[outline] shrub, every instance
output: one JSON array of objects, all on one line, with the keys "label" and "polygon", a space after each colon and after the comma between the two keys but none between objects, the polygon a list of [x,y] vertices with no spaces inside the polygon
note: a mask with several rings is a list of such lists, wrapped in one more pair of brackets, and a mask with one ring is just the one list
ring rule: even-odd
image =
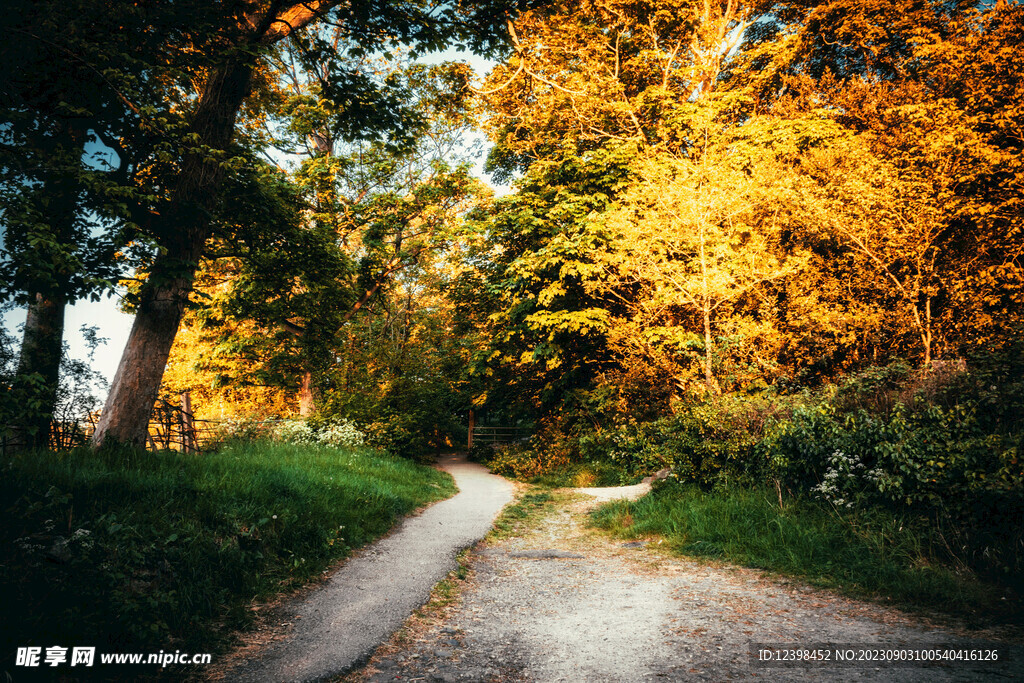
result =
[{"label": "shrub", "polygon": [[1018,461],[1019,437],[984,433],[973,407],[958,405],[948,409],[918,401],[910,405],[896,402],[887,415],[875,415],[859,409],[855,414],[839,414],[827,404],[797,411],[760,445],[771,458],[776,473],[787,485],[799,490],[812,490],[834,503],[838,500],[895,507],[941,507],[954,510],[962,499],[977,490],[1021,490],[1022,478]]},{"label": "shrub", "polygon": [[285,442],[306,445],[321,445],[339,447],[358,447],[366,444],[366,438],[363,432],[353,423],[347,420],[339,418],[333,418],[326,420],[286,420],[279,423],[274,432],[276,439]]},{"label": "shrub", "polygon": [[356,447],[365,445],[366,439],[364,433],[358,429],[354,423],[343,419],[335,418],[322,424],[317,433],[317,441],[321,444],[338,447]]},{"label": "shrub", "polygon": [[[1020,398],[1004,394],[1003,407],[985,406],[984,395],[999,392],[999,385],[983,385],[959,371],[934,381],[897,370],[896,374],[872,371],[851,379],[832,396],[828,393],[794,410],[790,418],[773,424],[757,448],[770,465],[769,473],[797,495],[808,493],[835,507],[850,510],[876,508],[929,521],[930,527],[941,530],[951,560],[990,575],[1019,576],[1024,567],[1021,552],[1024,540],[1019,524],[1008,520],[1024,515],[1024,469],[1019,458],[1024,440],[1013,405],[1020,406]],[[889,381],[893,375],[907,378],[903,387]]]},{"label": "shrub", "polygon": [[392,415],[383,419],[375,421],[367,425],[368,439],[369,444],[405,458],[416,459],[422,458],[430,452],[430,442],[426,435],[418,429],[417,420],[409,416]]},{"label": "shrub", "polygon": [[215,450],[233,441],[250,441],[273,438],[278,426],[278,422],[241,417],[229,417],[217,423],[211,442],[204,445],[204,450]]},{"label": "shrub", "polygon": [[315,444],[317,441],[315,431],[306,420],[284,420],[278,424],[275,430],[274,435],[277,440],[290,443],[309,445]]},{"label": "shrub", "polygon": [[540,447],[517,445],[493,448],[493,454],[485,463],[494,473],[523,481],[529,481],[541,476],[548,475],[567,468],[574,463],[563,450]]},{"label": "shrub", "polygon": [[545,423],[528,445],[504,450],[484,460],[497,473],[520,479],[578,486],[577,480],[589,478],[598,485],[629,485],[664,468],[673,468],[674,478],[696,483],[705,488],[741,481],[752,482],[762,479],[769,463],[756,449],[767,423],[789,412],[788,404],[777,405],[762,399],[721,397],[717,400],[690,404],[677,415],[649,422],[630,421],[604,430],[582,429],[576,417],[561,415]]}]

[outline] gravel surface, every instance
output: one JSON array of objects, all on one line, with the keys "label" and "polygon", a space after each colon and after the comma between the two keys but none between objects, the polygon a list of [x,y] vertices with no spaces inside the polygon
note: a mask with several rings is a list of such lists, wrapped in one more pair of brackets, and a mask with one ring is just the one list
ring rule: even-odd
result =
[{"label": "gravel surface", "polygon": [[226,674],[229,681],[291,681],[322,680],[346,671],[366,661],[375,648],[403,624],[410,614],[428,600],[432,588],[456,566],[455,554],[485,536],[498,512],[512,499],[512,484],[457,456],[443,459],[441,467],[452,474],[461,491],[454,497],[434,505],[418,515],[405,520],[394,533],[364,549],[341,566],[326,582],[316,589],[275,609],[275,623],[286,628],[261,646],[249,646],[233,658],[242,661]]},{"label": "gravel surface", "polygon": [[[751,570],[706,564],[670,557],[653,541],[623,543],[586,527],[583,520],[595,501],[577,495],[530,531],[504,541],[481,544],[469,558],[470,574],[456,600],[411,620],[399,636],[380,648],[366,669],[346,677],[350,681],[556,681],[731,680],[735,679],[925,681],[1024,680],[1024,653],[1018,633],[1008,629],[969,633],[949,627],[938,628],[884,606],[851,600]],[[998,662],[955,662],[947,666],[884,667],[874,666],[769,668],[753,660],[750,647],[754,643],[846,644],[892,647],[936,644],[994,648],[1000,653]]]},{"label": "gravel surface", "polygon": [[651,484],[646,482],[630,486],[612,487],[602,487],[580,488],[570,489],[571,492],[588,496],[602,502],[624,499],[631,500],[635,500],[651,492]]}]

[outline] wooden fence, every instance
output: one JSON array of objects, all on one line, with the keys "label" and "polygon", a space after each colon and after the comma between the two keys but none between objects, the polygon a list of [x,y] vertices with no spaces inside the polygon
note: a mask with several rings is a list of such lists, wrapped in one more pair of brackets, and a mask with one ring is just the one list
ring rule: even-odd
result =
[{"label": "wooden fence", "polygon": [[[152,413],[147,433],[146,445],[148,449],[156,451],[165,450],[187,453],[200,453],[210,444],[224,438],[229,422],[196,419],[189,394],[185,393],[180,396],[177,403],[165,398],[158,399]],[[91,413],[82,419],[69,419],[65,416],[58,416],[50,424],[49,445],[50,450],[65,450],[90,444],[98,419],[98,413]],[[23,449],[28,445],[12,434],[12,430],[0,424],[0,455]],[[270,420],[262,422],[251,422],[246,424],[250,431],[270,431],[281,421]]]},{"label": "wooden fence", "polygon": [[[219,442],[230,435],[233,426],[238,426],[237,422],[233,423],[229,420],[205,420],[195,418],[189,393],[180,395],[180,403],[175,404],[165,399],[159,400],[156,405],[149,426],[147,445],[151,450],[169,450],[187,453],[201,453],[212,444]],[[256,421],[248,420],[244,421],[244,427],[249,436],[265,435],[275,430],[282,420],[274,419]]]},{"label": "wooden fence", "polygon": [[473,449],[473,446],[486,444],[490,445],[514,443],[525,439],[532,433],[532,429],[526,427],[510,426],[480,426],[472,425],[469,430],[468,447]]}]

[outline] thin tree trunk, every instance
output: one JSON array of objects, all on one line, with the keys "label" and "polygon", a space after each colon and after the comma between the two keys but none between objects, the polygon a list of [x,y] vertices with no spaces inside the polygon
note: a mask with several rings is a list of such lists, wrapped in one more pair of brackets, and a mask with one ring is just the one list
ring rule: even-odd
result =
[{"label": "thin tree trunk", "polygon": [[927,369],[932,361],[932,332],[931,297],[926,297],[926,318],[925,327],[922,335],[924,347],[924,364]]},{"label": "thin tree trunk", "polygon": [[705,301],[703,313],[704,339],[705,351],[704,370],[706,386],[709,393],[716,395],[720,394],[720,389],[713,372],[713,341],[710,318],[710,308],[707,301]]},{"label": "thin tree trunk", "polygon": [[311,417],[315,411],[315,399],[312,387],[312,373],[309,371],[305,371],[302,376],[299,397],[299,408],[300,416],[305,417]]},{"label": "thin tree trunk", "polygon": [[702,306],[705,354],[704,365],[705,382],[708,391],[712,396],[720,393],[718,384],[713,373],[713,340],[711,328],[711,304],[708,277],[708,257],[706,251],[706,244],[705,229],[702,222],[700,233],[700,259],[702,282]]},{"label": "thin tree trunk", "polygon": [[27,394],[20,399],[20,418],[13,428],[13,443],[24,448],[48,448],[50,427],[56,405],[65,318],[65,301],[57,297],[50,297],[37,293],[28,307],[20,356],[14,386],[25,390]]},{"label": "thin tree trunk", "polygon": [[931,315],[930,298],[926,298],[926,320],[922,321],[918,305],[914,300],[909,303],[914,321],[922,343],[923,353],[923,366],[926,370],[931,361],[931,344],[932,340],[931,325]]},{"label": "thin tree trunk", "polygon": [[[133,325],[93,439],[94,448],[120,443],[142,447],[145,442],[147,426],[170,352],[192,288],[194,275],[211,228],[211,216],[216,209],[223,173],[218,160],[192,153],[185,160],[170,204],[159,219],[158,232],[166,237],[166,250],[156,258],[143,289]],[[198,136],[197,148],[204,145],[214,149],[224,149],[231,143],[237,114],[248,93],[253,68],[251,57],[243,61],[232,61],[211,71],[191,128]]]},{"label": "thin tree trunk", "polygon": [[[13,384],[24,392],[19,398],[20,417],[15,428],[15,443],[28,447],[44,449],[49,446],[49,433],[56,407],[63,347],[67,283],[72,274],[59,267],[35,291],[31,291],[18,366]],[[59,251],[76,242],[75,228],[79,207],[79,190],[77,172],[80,168],[86,132],[79,121],[66,120],[54,139],[53,156],[63,161],[58,169],[49,174],[34,203],[48,223]],[[55,263],[62,259],[52,255]]]}]

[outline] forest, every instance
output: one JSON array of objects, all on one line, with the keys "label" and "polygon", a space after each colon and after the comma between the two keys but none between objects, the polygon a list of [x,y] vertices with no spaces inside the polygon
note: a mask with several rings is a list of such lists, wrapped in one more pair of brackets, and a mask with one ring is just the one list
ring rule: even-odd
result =
[{"label": "forest", "polygon": [[[337,525],[290,541],[246,498],[260,498],[226,460],[252,447],[254,468],[284,461],[310,492],[335,486],[300,446],[364,448],[375,468],[447,487],[415,464],[466,445],[468,424],[516,426],[530,438],[470,453],[500,475],[548,486],[622,486],[667,471],[645,505],[602,512],[596,523],[689,537],[674,520],[684,507],[760,497],[777,508],[831,521],[917,572],[935,571],[953,582],[945,594],[934,576],[901,592],[858,575],[849,582],[914,601],[1009,600],[1014,612],[1024,583],[1024,63],[1024,6],[1009,0],[637,0],[385,2],[9,0],[0,50],[0,303],[29,311],[19,338],[0,334],[0,423],[10,544],[55,518],[87,581],[170,581],[147,552],[202,566],[202,557],[222,557],[226,578],[200,597],[168,593],[150,608],[130,587],[116,593],[123,603],[168,614],[156,627],[128,620],[117,637],[127,643],[187,632],[203,619],[225,618],[212,594],[243,582],[247,596],[289,576],[310,577],[337,549]],[[102,406],[87,364],[66,358],[65,308],[112,295],[135,317],[128,343]],[[188,499],[202,499],[203,458],[224,468],[225,519],[207,511],[188,550],[172,548],[188,535],[143,506],[147,497],[194,476]],[[186,394],[209,431],[194,454],[146,451],[154,409]],[[198,530],[227,522],[242,539],[265,528],[259,563],[288,555],[287,568],[247,567],[245,540],[228,552]],[[123,551],[118,571],[97,568],[99,548],[122,543],[126,524],[158,540]],[[98,500],[134,479],[151,481],[119,519]],[[51,567],[25,545],[2,578],[32,593],[18,567]],[[384,520],[439,496],[410,490],[380,508]],[[690,552],[728,557],[725,545],[691,539]],[[87,548],[72,514],[95,524]],[[486,75],[465,60],[471,54],[490,61]],[[69,423],[87,427],[56,443]]]}]

